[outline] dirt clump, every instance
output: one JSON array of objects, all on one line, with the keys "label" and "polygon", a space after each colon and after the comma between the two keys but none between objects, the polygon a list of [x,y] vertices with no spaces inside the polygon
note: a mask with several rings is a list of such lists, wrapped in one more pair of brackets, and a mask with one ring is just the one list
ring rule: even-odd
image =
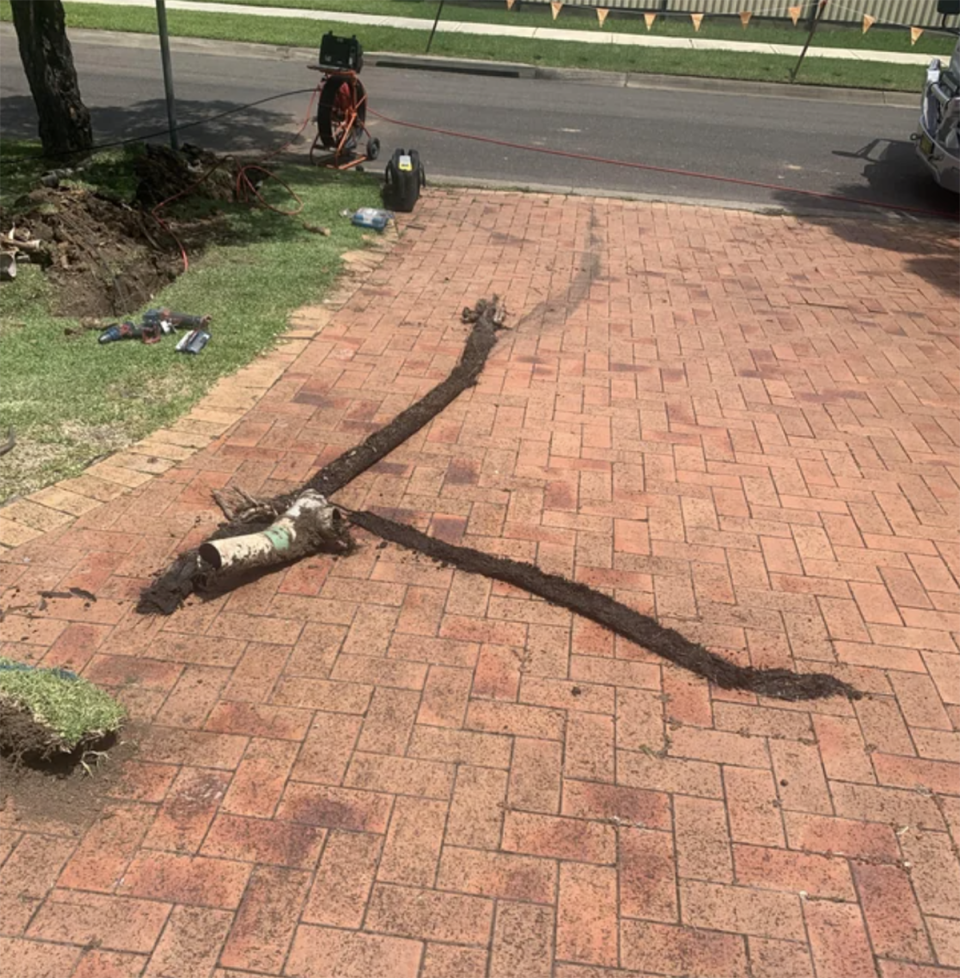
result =
[{"label": "dirt clump", "polygon": [[[93,822],[111,797],[125,797],[123,788],[125,762],[138,754],[139,729],[129,726],[120,735],[109,735],[96,744],[67,753],[60,753],[44,758],[39,751],[18,753],[6,747],[0,751],[0,815],[8,830],[25,829],[51,830],[54,826],[69,827],[78,835]],[[17,723],[7,712],[3,717],[8,733],[21,733],[20,748],[32,742],[26,726]]]},{"label": "dirt clump", "polygon": [[178,195],[187,195],[214,200],[235,200],[236,164],[232,157],[223,157],[189,144],[184,144],[179,153],[166,146],[148,144],[143,155],[134,162],[134,173],[138,181],[135,197],[137,203],[144,207],[151,208]]},{"label": "dirt clump", "polygon": [[55,297],[54,313],[63,316],[128,316],[178,275],[180,261],[179,250],[153,219],[131,206],[81,188],[66,189],[44,188],[30,192],[31,208],[17,216],[17,226],[41,242],[46,256],[45,273]]},{"label": "dirt clump", "polygon": [[[137,190],[124,199],[102,186],[100,191],[88,187],[59,185],[39,187],[17,201],[16,215],[0,214],[0,231],[16,226],[18,240],[40,240],[42,252],[37,256],[53,295],[52,311],[58,316],[124,318],[132,315],[183,271],[181,244],[193,255],[220,232],[221,214],[211,202],[233,200],[237,163],[232,159],[187,146],[180,154],[166,147],[149,145],[131,164]],[[202,201],[207,208],[192,208],[188,216],[176,210],[188,201]],[[81,170],[72,179],[82,180],[92,175]]]}]

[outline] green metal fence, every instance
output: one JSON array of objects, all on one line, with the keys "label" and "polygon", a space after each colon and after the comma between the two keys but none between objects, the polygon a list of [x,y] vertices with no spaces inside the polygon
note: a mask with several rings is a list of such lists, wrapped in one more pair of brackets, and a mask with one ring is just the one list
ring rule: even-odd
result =
[{"label": "green metal fence", "polygon": [[[817,0],[563,0],[565,7],[584,7],[666,14],[702,13],[706,15],[725,15],[732,16],[749,11],[757,17],[781,19],[790,22],[789,7],[799,6],[803,8],[801,19],[807,20],[816,9]],[[830,0],[824,15],[824,22],[861,25],[864,15],[875,17],[877,25],[899,25],[932,28],[944,25],[944,17],[937,12],[937,0]],[[476,6],[489,4],[507,6],[503,0],[458,0]],[[517,7],[528,7],[533,4],[547,4],[551,0],[517,0]],[[955,28],[960,26],[960,18],[952,15],[945,18],[945,26]]]}]

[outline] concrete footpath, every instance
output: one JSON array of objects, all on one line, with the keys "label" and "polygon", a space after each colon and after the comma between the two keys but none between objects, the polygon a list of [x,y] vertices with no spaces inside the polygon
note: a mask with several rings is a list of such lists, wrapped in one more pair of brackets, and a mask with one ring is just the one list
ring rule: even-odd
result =
[{"label": "concrete footpath", "polygon": [[[684,51],[697,50],[798,56],[802,46],[791,45],[673,37],[606,31],[592,31],[463,22],[442,19],[437,26],[438,33],[456,33],[581,43],[667,48]],[[425,18],[396,17],[335,11],[251,6],[241,4],[204,2],[200,0],[167,0],[166,5],[168,9],[303,19],[327,22],[425,31],[431,29],[432,21]],[[808,50],[807,57],[914,65],[927,64],[931,58],[929,54],[814,47]],[[83,0],[83,2],[114,6],[129,6],[154,7],[154,0]]]}]

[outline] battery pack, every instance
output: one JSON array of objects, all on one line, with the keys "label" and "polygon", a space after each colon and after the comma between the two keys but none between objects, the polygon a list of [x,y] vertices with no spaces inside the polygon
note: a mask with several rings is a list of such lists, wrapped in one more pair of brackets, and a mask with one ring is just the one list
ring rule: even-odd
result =
[{"label": "battery pack", "polygon": [[397,211],[408,213],[413,211],[422,189],[426,184],[425,172],[418,151],[412,150],[397,149],[387,165],[385,173],[384,199],[388,206]]}]

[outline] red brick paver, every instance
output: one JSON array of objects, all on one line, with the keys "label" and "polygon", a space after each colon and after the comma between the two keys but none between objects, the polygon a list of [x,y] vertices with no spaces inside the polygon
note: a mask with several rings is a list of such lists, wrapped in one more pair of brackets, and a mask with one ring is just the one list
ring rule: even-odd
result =
[{"label": "red brick paver", "polygon": [[[13,978],[108,975],[609,978],[632,975],[841,978],[960,975],[960,631],[956,254],[943,228],[765,216],[704,208],[474,192],[431,194],[388,256],[355,255],[339,300],[299,312],[285,344],[219,389],[174,429],[0,514],[3,655],[76,668],[124,698],[140,728],[139,747],[90,829],[18,810],[15,796],[0,817],[0,970]],[[834,672],[863,689],[865,699],[786,703],[715,688],[638,647],[521,592],[365,539],[350,558],[317,557],[159,621],[136,617],[131,605],[152,571],[208,533],[219,517],[209,490],[232,482],[260,494],[285,490],[401,410],[448,372],[463,346],[459,309],[496,290],[514,313],[478,385],[341,495],[346,504],[381,508],[442,538],[531,561],[606,591],[740,663]],[[54,599],[39,611],[38,590],[91,589],[98,600]]]}]

